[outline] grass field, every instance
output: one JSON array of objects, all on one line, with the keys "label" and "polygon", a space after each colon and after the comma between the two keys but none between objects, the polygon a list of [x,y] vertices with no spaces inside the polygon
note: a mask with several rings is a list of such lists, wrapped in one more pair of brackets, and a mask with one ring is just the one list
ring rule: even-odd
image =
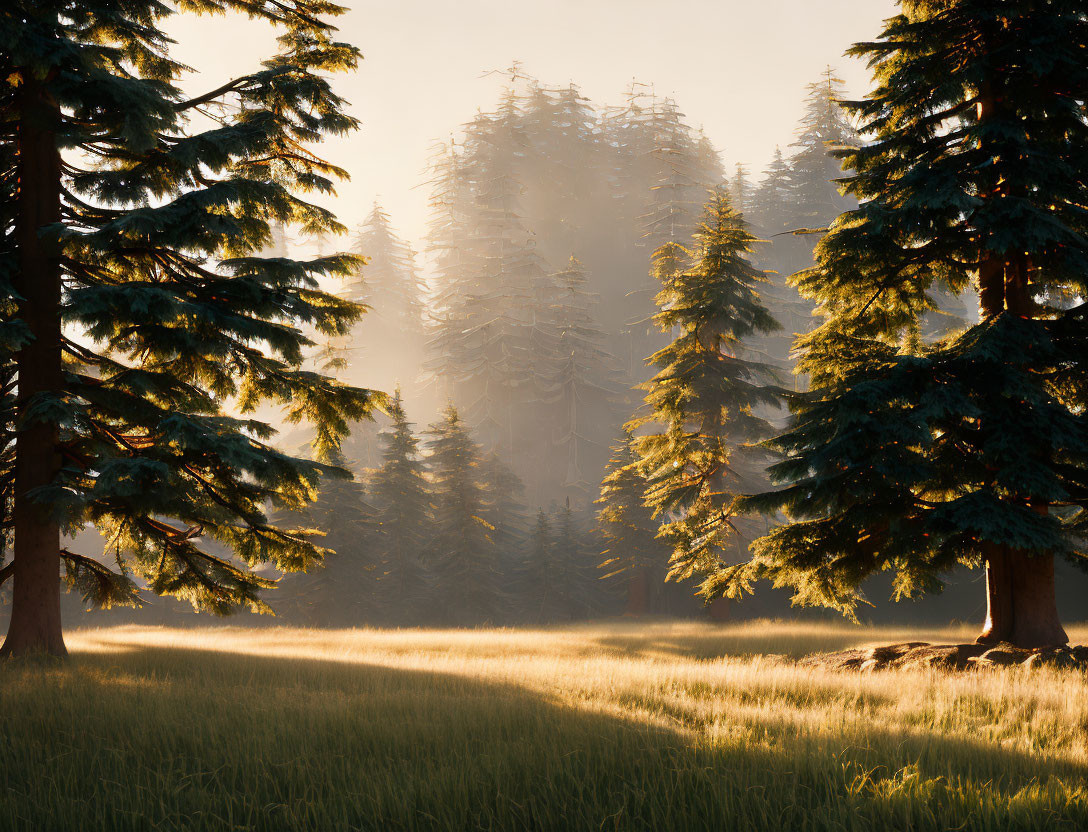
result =
[{"label": "grass field", "polygon": [[[761,622],[730,626],[666,622],[601,624],[542,630],[352,631],[114,628],[69,633],[73,661],[62,667],[0,666],[0,829],[7,830],[441,830],[923,830],[1088,830],[1088,678],[1076,672],[1005,670],[950,675],[932,671],[847,673],[797,667],[785,657],[873,642],[963,639],[969,633],[878,630]],[[1088,641],[1088,626],[1071,628],[1074,642]]]}]

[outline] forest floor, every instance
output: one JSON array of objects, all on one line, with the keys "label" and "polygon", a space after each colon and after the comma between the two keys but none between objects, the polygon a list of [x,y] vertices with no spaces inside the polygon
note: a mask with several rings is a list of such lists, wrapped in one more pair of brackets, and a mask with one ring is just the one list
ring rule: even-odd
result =
[{"label": "forest floor", "polygon": [[[964,641],[970,632],[779,623],[613,622],[538,630],[417,631],[122,627],[69,632],[72,660],[64,666],[0,666],[0,830],[270,830],[666,830],[1069,830],[1088,829],[1088,676],[1076,671],[1010,668],[951,673],[935,670],[848,672],[798,666],[790,658],[867,643]],[[1088,625],[1069,628],[1074,642],[1088,642]]]}]

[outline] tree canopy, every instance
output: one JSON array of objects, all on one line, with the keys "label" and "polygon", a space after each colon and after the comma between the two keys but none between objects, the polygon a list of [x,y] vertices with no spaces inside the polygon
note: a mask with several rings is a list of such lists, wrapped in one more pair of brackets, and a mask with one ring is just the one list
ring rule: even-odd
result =
[{"label": "tree canopy", "polygon": [[[319,475],[350,421],[367,417],[379,397],[301,367],[310,329],[327,336],[343,334],[359,314],[358,306],[321,290],[321,279],[350,274],[357,258],[335,254],[309,261],[257,256],[279,222],[313,232],[342,230],[332,213],[303,198],[310,193],[330,193],[344,171],[314,154],[311,144],[356,128],[328,75],[353,69],[360,57],[354,46],[336,41],[330,20],[344,10],[323,0],[257,3],[228,0],[42,3],[17,1],[0,22],[0,106],[5,114],[3,203],[8,214],[0,257],[0,358],[6,380],[9,449],[3,474],[5,527],[13,530],[13,615],[4,652],[61,651],[57,573],[62,560],[69,583],[96,605],[134,604],[139,585],[223,613],[241,606],[265,609],[259,593],[270,583],[251,568],[266,562],[294,571],[321,559],[321,547],[301,531],[277,527],[268,519],[268,507],[296,506],[313,497]],[[187,97],[178,83],[190,70],[172,59],[163,21],[177,10],[203,14],[244,13],[278,28],[278,51],[254,71],[203,94]],[[318,463],[296,458],[269,445],[274,429],[251,414],[264,402],[283,404],[287,422],[313,424]],[[106,537],[105,553],[75,552],[61,546],[60,532],[95,524]]]}]

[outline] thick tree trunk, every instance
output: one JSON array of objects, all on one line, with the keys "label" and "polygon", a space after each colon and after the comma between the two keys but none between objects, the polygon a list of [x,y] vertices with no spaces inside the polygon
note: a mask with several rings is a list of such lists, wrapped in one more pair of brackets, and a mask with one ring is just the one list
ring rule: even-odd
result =
[{"label": "thick tree trunk", "polygon": [[627,601],[624,612],[625,616],[641,617],[649,612],[650,585],[649,572],[645,566],[635,570],[631,576],[628,583]]},{"label": "thick tree trunk", "polygon": [[[977,642],[985,644],[1005,642],[1028,648],[1065,644],[1069,640],[1058,616],[1055,594],[1053,554],[1049,553],[1032,556],[1020,550],[997,544],[989,544],[985,553],[987,593],[987,616]],[[1026,318],[1036,314],[1030,291],[1028,263],[1023,255],[1001,256],[992,252],[983,252],[979,271],[980,310],[983,320],[989,320],[1004,312]],[[1028,495],[1028,502],[1039,512],[1046,513],[1049,507]]]},{"label": "thick tree trunk", "polygon": [[14,286],[22,297],[18,312],[33,337],[16,356],[18,376],[16,453],[13,510],[14,544],[12,615],[0,656],[66,655],[60,616],[60,527],[47,510],[30,498],[30,492],[53,482],[60,468],[57,427],[47,424],[23,424],[27,409],[37,395],[62,389],[60,293],[60,262],[56,246],[41,239],[41,228],[60,221],[60,161],[55,132],[60,110],[29,71],[22,72],[18,130],[18,195],[15,233],[19,251],[19,269]]},{"label": "thick tree trunk", "polygon": [[[1025,551],[990,543],[984,553],[987,584],[987,617],[977,641],[981,643],[1008,642],[1024,648],[1067,644],[1068,638],[1059,620],[1055,596],[1053,555],[1049,553],[1030,556]],[[1022,251],[997,251],[984,244],[980,247],[979,280],[980,316],[984,322],[1005,313],[1025,318],[1034,317],[1037,313],[1030,285],[1030,260]],[[983,79],[980,87],[977,111],[979,121],[1009,117],[991,79]],[[1010,195],[1010,182],[996,179],[982,189],[987,199],[999,199]],[[1044,515],[1049,508],[1031,495],[1025,495],[1028,504]]]},{"label": "thick tree trunk", "polygon": [[1068,637],[1059,619],[1055,598],[1054,561],[1052,554],[1030,556],[1022,551],[995,546],[987,558],[986,569],[988,606],[986,621],[977,641],[984,644],[1004,642],[1027,648],[1051,646],[1068,643]]}]

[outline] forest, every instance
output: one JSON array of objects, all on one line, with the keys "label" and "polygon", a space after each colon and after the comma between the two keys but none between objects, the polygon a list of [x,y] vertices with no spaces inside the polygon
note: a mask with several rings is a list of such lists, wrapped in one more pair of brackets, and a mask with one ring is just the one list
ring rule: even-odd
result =
[{"label": "forest", "polygon": [[0,748],[0,830],[884,830],[1088,829],[1088,61],[1088,0],[836,0],[763,4],[603,0],[572,13],[539,1],[340,5],[330,0],[9,0],[0,11]]},{"label": "forest", "polygon": [[[351,238],[351,251],[368,259],[340,292],[369,309],[348,334],[323,341],[310,361],[354,383],[367,383],[371,356],[390,355],[379,373],[401,396],[388,412],[352,426],[341,460],[356,481],[330,484],[302,520],[331,533],[328,546],[336,552],[318,572],[285,581],[279,613],[309,624],[541,623],[584,619],[619,613],[698,615],[701,607],[691,583],[666,584],[670,554],[653,512],[638,506],[645,483],[619,470],[632,464],[633,429],[624,426],[639,415],[642,385],[653,373],[647,357],[666,344],[668,331],[654,320],[661,283],[692,264],[706,202],[715,191],[725,194],[754,235],[744,255],[767,276],[760,293],[779,327],[737,339],[737,351],[776,368],[775,382],[797,389],[791,335],[809,329],[813,308],[784,278],[811,264],[815,235],[792,234],[795,229],[821,229],[853,204],[835,184],[842,170],[833,152],[858,140],[839,104],[844,92],[830,67],[809,85],[797,131],[758,180],[740,163],[730,174],[706,135],[692,127],[675,100],[654,94],[652,85],[631,83],[619,105],[595,107],[575,86],[547,87],[515,65],[493,112],[481,112],[436,149],[426,168],[432,215],[421,255],[397,233],[388,214],[377,203]],[[406,420],[406,401],[433,413],[434,424],[417,427]],[[779,400],[763,403],[772,421],[785,415]],[[281,229],[270,253],[287,254],[286,234]],[[463,610],[429,595],[462,598]],[[315,243],[321,251],[332,245],[327,235]],[[754,486],[766,465],[756,464]]]}]

